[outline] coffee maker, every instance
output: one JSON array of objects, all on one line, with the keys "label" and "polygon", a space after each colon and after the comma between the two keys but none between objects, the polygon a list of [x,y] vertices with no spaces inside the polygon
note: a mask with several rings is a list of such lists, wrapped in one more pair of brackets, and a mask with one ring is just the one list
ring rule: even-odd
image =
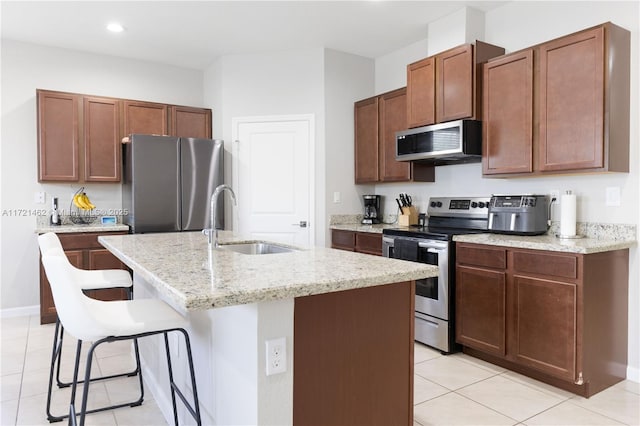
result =
[{"label": "coffee maker", "polygon": [[361,224],[376,224],[380,223],[381,212],[380,205],[380,195],[363,195],[364,203],[364,214]]}]

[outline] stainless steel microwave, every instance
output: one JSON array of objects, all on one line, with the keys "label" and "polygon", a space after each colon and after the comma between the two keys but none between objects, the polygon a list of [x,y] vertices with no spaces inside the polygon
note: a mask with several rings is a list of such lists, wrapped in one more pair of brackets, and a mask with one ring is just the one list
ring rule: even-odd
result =
[{"label": "stainless steel microwave", "polygon": [[401,131],[396,133],[396,161],[416,161],[438,165],[475,162],[480,162],[482,153],[482,122],[475,120],[458,120]]}]

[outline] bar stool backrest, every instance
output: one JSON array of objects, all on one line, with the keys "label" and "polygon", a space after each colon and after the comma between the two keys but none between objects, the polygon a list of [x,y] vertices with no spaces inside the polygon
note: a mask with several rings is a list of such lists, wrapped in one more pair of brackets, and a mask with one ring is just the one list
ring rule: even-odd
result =
[{"label": "bar stool backrest", "polygon": [[74,280],[75,275],[73,267],[64,254],[60,255],[59,251],[54,247],[50,247],[51,238],[43,234],[37,238],[41,245],[42,261],[51,289],[59,319],[66,330],[77,339],[84,340],[92,340],[104,337],[99,331],[104,329],[93,313],[88,297],[84,295],[80,287]]}]

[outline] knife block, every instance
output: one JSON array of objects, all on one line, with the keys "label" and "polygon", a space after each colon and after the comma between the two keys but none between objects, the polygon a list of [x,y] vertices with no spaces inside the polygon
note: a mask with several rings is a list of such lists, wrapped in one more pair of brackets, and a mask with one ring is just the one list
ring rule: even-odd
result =
[{"label": "knife block", "polygon": [[418,223],[418,212],[414,206],[410,206],[408,207],[402,207],[402,214],[398,217],[398,222],[400,226],[407,226],[414,225]]}]

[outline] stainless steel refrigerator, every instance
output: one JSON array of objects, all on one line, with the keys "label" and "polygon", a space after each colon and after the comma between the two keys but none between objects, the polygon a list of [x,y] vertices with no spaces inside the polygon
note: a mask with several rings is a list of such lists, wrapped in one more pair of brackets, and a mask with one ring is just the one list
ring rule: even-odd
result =
[{"label": "stainless steel refrigerator", "polygon": [[[123,222],[129,225],[132,233],[190,231],[210,228],[210,197],[217,186],[223,184],[223,141],[218,140],[145,135],[130,135],[130,142],[123,145],[123,172],[122,205],[126,213],[123,217]],[[217,203],[216,224],[217,229],[224,229],[224,203],[221,196]]]}]

